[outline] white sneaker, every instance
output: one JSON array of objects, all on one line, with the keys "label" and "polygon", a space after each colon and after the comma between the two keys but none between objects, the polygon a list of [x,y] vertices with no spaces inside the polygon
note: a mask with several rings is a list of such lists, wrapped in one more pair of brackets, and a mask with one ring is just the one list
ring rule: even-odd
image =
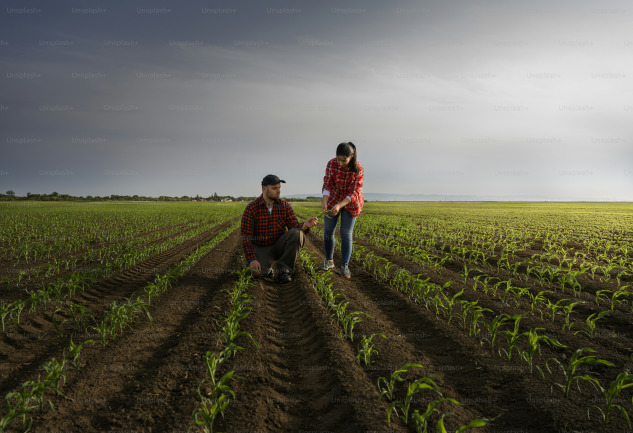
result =
[{"label": "white sneaker", "polygon": [[341,267],[341,277],[346,278],[351,278],[351,274],[348,265],[346,265]]},{"label": "white sneaker", "polygon": [[327,271],[334,268],[334,264],[333,261],[324,260],[323,264],[322,264],[321,268],[323,271]]}]

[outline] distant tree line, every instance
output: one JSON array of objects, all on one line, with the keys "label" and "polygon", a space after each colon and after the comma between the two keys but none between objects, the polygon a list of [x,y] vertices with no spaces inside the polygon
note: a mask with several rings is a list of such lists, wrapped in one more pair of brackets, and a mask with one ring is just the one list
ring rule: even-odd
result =
[{"label": "distant tree line", "polygon": [[[193,196],[168,196],[162,195],[158,197],[133,195],[118,195],[114,194],[106,196],[94,196],[90,195],[84,196],[74,196],[67,194],[61,194],[57,192],[53,192],[49,194],[36,194],[28,192],[25,196],[17,196],[13,190],[9,190],[4,194],[0,194],[0,201],[23,201],[27,200],[38,201],[194,201],[211,201],[215,202],[226,201],[251,201],[257,197],[253,197],[220,195],[214,193],[206,198],[199,195]],[[321,200],[321,197],[308,197],[305,199],[290,199],[293,201],[308,201]]]}]

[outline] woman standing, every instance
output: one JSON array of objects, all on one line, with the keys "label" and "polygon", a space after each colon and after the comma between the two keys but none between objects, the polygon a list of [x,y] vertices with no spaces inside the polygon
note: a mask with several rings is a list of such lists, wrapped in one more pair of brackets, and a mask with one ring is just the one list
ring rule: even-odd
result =
[{"label": "woman standing", "polygon": [[364,170],[362,166],[357,160],[357,153],[355,145],[351,142],[345,142],[338,145],[336,152],[336,158],[331,159],[327,164],[322,191],[323,196],[322,207],[323,213],[329,209],[329,216],[324,217],[324,237],[325,259],[321,269],[326,270],[334,268],[333,258],[335,242],[334,232],[340,216],[341,221],[340,230],[342,244],[341,249],[341,276],[345,278],[351,277],[348,265],[351,257],[352,247],[352,236],[354,224],[356,219],[363,209],[364,201],[362,190],[364,175]]}]

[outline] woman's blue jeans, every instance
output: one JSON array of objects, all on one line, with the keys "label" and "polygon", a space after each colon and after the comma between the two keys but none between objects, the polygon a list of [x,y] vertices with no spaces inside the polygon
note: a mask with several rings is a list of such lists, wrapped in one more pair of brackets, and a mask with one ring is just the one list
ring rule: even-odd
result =
[{"label": "woman's blue jeans", "polygon": [[336,216],[326,215],[324,218],[324,238],[325,256],[327,260],[333,260],[335,241],[334,232],[340,216],[341,223],[340,225],[342,266],[348,265],[351,257],[352,249],[352,240],[353,228],[355,223],[356,217],[353,217],[347,209],[343,208]]}]

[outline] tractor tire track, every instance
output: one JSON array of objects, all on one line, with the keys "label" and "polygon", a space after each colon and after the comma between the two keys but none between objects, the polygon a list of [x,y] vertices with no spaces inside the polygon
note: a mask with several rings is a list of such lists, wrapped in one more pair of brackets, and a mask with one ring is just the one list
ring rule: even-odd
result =
[{"label": "tractor tire track", "polygon": [[243,325],[259,343],[259,350],[250,348],[240,355],[240,366],[236,372],[245,379],[236,383],[237,400],[232,402],[224,425],[219,424],[229,432],[252,431],[279,432],[320,431],[325,432],[354,432],[370,430],[404,431],[386,423],[386,406],[378,400],[377,390],[354,359],[354,353],[348,344],[340,339],[338,326],[330,318],[303,271],[298,272],[292,282],[282,285],[261,279],[253,290],[256,299],[254,309]]}]

